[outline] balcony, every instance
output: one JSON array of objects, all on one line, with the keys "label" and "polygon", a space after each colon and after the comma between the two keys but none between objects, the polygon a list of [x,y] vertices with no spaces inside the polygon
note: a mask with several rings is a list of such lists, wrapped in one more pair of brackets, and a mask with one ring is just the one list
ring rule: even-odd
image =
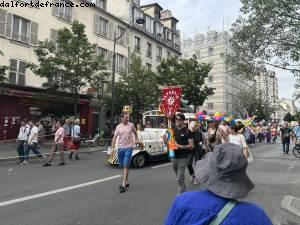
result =
[{"label": "balcony", "polygon": [[19,35],[19,33],[12,33],[12,39],[16,41],[23,42],[21,43],[28,44],[29,42],[29,38],[27,36],[23,35]]}]

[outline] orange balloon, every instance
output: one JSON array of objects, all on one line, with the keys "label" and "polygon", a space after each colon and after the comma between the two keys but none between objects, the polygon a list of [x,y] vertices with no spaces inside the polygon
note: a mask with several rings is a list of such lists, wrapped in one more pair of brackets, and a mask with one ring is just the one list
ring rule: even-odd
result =
[{"label": "orange balloon", "polygon": [[169,149],[173,150],[177,150],[177,146],[175,141],[171,140],[173,141],[169,141]]}]

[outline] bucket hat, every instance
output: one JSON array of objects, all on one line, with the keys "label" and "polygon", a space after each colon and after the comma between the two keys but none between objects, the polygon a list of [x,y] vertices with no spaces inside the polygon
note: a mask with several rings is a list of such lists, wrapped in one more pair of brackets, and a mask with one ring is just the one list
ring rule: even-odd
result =
[{"label": "bucket hat", "polygon": [[247,196],[250,190],[254,188],[254,185],[246,173],[246,170],[248,163],[246,159],[243,154],[242,149],[240,146],[230,143],[222,144],[216,146],[213,152],[208,153],[206,157],[202,160],[198,161],[196,165],[196,171],[195,175],[200,182],[207,186],[208,190],[217,195],[226,198],[232,199],[236,199],[243,198]]}]

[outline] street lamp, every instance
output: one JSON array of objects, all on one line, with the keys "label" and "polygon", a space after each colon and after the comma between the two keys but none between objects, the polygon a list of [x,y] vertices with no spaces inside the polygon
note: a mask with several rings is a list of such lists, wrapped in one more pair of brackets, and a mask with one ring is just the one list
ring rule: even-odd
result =
[{"label": "street lamp", "polygon": [[[116,33],[115,31],[114,36],[114,41],[113,54],[112,71],[112,87],[111,104],[111,108],[110,133],[112,133],[114,118],[114,95],[115,77],[116,57],[116,44],[118,40],[122,38],[128,28],[128,26],[117,38]],[[141,25],[145,23],[145,21],[143,18],[139,17],[134,20],[134,19],[131,20],[129,24],[129,28],[131,28],[132,22],[135,21],[135,23],[139,24]]]}]

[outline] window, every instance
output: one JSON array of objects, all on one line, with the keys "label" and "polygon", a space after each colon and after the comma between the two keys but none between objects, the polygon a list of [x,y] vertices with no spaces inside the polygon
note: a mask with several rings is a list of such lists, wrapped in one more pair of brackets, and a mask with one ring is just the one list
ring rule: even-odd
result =
[{"label": "window", "polygon": [[60,5],[64,5],[60,7],[53,7],[53,13],[56,17],[57,16],[62,19],[69,21],[71,21],[72,9],[72,7],[66,7],[65,3],[70,3],[70,1],[68,0],[57,0],[57,1]]},{"label": "window", "polygon": [[163,37],[163,25],[159,23],[156,23],[156,34],[157,38],[161,39],[162,41]]},{"label": "window", "polygon": [[12,59],[11,58],[10,62],[9,83],[14,84],[20,85],[24,86],[26,84],[25,75],[27,63],[23,61]]},{"label": "window", "polygon": [[96,6],[97,6],[102,9],[106,10],[106,0],[89,0],[92,2],[96,4]]},{"label": "window", "polygon": [[213,82],[213,76],[208,76],[208,80],[209,82]]},{"label": "window", "polygon": [[200,51],[196,51],[196,55],[195,53],[197,59],[200,59],[201,57],[201,52]]},{"label": "window", "polygon": [[95,20],[95,32],[98,34],[102,35],[106,37],[108,36],[108,20],[102,17],[96,17]]},{"label": "window", "polygon": [[12,39],[25,43],[28,43],[29,41],[29,27],[30,21],[24,19],[20,17],[14,15],[13,18],[13,22]]},{"label": "window", "polygon": [[147,51],[146,56],[151,58],[152,56],[152,44],[148,42],[147,43]]},{"label": "window", "polygon": [[153,33],[153,19],[150,17],[146,16],[146,31],[151,32],[149,33]]},{"label": "window", "polygon": [[96,55],[101,55],[106,61],[108,58],[108,50],[100,47],[97,47],[96,53],[98,54]]},{"label": "window", "polygon": [[208,103],[208,109],[213,109],[214,105],[213,107],[213,103]]},{"label": "window", "polygon": [[126,29],[124,27],[118,26],[118,28],[117,37],[121,37],[120,36],[122,37],[118,40],[118,43],[123,44],[124,46],[125,42],[126,34],[125,36]]},{"label": "window", "polygon": [[140,44],[140,38],[136,36],[135,37],[135,50],[136,52],[140,52],[140,46],[141,42]]},{"label": "window", "polygon": [[148,70],[152,70],[152,65],[150,63],[146,63],[146,67]]},{"label": "window", "polygon": [[116,55],[116,70],[119,71],[124,70],[125,68],[125,57],[123,55],[117,54]]},{"label": "window", "polygon": [[171,52],[169,51],[167,51],[167,57],[170,58],[171,56]]},{"label": "window", "polygon": [[158,46],[157,47],[157,60],[161,60],[162,58],[162,47]]},{"label": "window", "polygon": [[210,57],[213,53],[213,48],[211,47],[210,46],[208,50],[208,54]]},{"label": "window", "polygon": [[180,40],[179,36],[175,35],[174,36],[174,43],[176,47],[179,47],[180,45]]},{"label": "window", "polygon": [[51,29],[50,32],[50,40],[54,46],[56,52],[57,50],[58,52],[58,45],[57,41],[58,37],[58,31],[53,29]]}]

